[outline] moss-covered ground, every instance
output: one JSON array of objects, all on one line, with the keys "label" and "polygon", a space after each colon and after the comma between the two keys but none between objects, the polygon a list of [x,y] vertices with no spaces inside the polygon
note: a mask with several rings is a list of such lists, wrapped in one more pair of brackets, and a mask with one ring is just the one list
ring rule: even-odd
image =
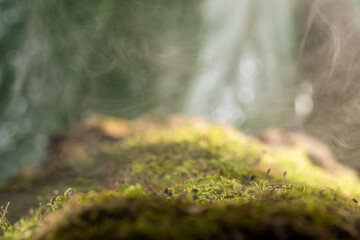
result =
[{"label": "moss-covered ground", "polygon": [[360,182],[357,176],[351,172],[335,175],[311,163],[306,154],[300,147],[273,149],[254,139],[246,136],[231,128],[198,120],[188,120],[179,117],[155,122],[144,118],[133,121],[126,121],[106,118],[89,120],[67,133],[55,135],[48,150],[47,162],[43,170],[24,170],[0,188],[0,202],[3,206],[0,215],[0,235],[2,239],[360,239],[360,209],[357,202],[360,198]]}]

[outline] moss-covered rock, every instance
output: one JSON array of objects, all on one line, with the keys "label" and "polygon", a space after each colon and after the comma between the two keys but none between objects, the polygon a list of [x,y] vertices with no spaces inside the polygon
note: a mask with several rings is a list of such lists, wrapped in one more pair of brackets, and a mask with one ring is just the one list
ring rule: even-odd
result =
[{"label": "moss-covered rock", "polygon": [[[55,136],[48,150],[48,160],[44,170],[23,171],[0,189],[0,200],[11,202],[8,210],[4,208],[1,216],[0,229],[3,239],[259,239],[263,238],[274,239],[360,239],[360,213],[357,201],[360,196],[360,181],[354,172],[331,173],[311,163],[301,146],[286,148],[272,148],[252,138],[243,135],[232,128],[197,120],[189,120],[180,117],[156,122],[143,118],[132,122],[114,119],[93,119],[65,134]],[[14,222],[22,215],[21,219],[11,225],[8,220]],[[29,214],[23,210],[32,208]],[[18,204],[24,207],[15,208]]]}]

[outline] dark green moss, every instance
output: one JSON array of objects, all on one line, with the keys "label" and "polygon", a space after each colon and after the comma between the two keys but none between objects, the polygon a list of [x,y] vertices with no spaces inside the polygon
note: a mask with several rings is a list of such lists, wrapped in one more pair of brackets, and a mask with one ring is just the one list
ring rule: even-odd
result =
[{"label": "dark green moss", "polygon": [[[348,207],[340,201],[323,198],[309,193],[304,196],[301,190],[291,188],[292,194],[261,195],[261,199],[254,199],[246,203],[239,204],[234,202],[227,204],[217,202],[212,204],[201,205],[175,198],[169,199],[162,197],[146,197],[142,196],[124,197],[116,193],[110,194],[109,192],[92,196],[83,196],[73,202],[59,214],[55,216],[56,224],[47,226],[37,239],[151,239],[237,239],[241,236],[245,239],[265,238],[270,239],[290,239],[294,238],[311,239],[354,239],[359,237],[359,233],[354,226],[358,218],[352,215],[357,211],[355,207]],[[335,211],[334,204],[337,209],[344,207],[345,211]],[[77,209],[75,214],[73,208]]]},{"label": "dark green moss", "polygon": [[[69,134],[63,148],[57,147],[57,152],[65,157],[56,161],[34,177],[30,174],[21,174],[1,190],[16,193],[23,192],[30,188],[36,189],[32,196],[42,196],[43,206],[32,211],[29,216],[3,230],[3,239],[260,239],[264,238],[273,239],[299,238],[304,239],[355,239],[360,238],[358,225],[360,216],[357,201],[360,196],[360,182],[356,175],[335,175],[313,165],[301,148],[272,149],[253,139],[244,136],[232,129],[204,122],[179,121],[183,124],[166,123],[156,124],[142,120],[134,122],[115,121],[100,120],[89,127],[81,126]],[[62,195],[51,197],[53,190],[64,191],[70,186],[76,188],[78,193],[73,190],[68,190]],[[83,137],[95,131],[97,135],[96,140]]]}]

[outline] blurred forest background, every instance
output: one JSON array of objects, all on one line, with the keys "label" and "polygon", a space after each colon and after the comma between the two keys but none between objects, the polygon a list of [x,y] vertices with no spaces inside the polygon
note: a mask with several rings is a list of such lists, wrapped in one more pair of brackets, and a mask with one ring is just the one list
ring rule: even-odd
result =
[{"label": "blurred forest background", "polygon": [[230,122],[246,133],[253,133],[270,126],[280,126],[308,132],[320,138],[332,147],[340,161],[360,170],[359,148],[360,140],[360,25],[359,1],[347,0],[190,0],[89,0],[65,1],[49,0],[0,0],[0,180],[4,180],[22,166],[41,166],[49,135],[56,131],[67,129],[83,119],[93,115],[111,115],[132,119],[150,111],[162,116],[178,113],[204,116],[210,120]]}]

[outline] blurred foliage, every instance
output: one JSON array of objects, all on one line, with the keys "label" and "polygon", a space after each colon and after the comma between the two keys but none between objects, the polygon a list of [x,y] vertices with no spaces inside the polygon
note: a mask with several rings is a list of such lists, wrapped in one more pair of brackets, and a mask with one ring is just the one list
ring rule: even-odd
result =
[{"label": "blurred foliage", "polygon": [[23,42],[24,35],[25,29],[24,22],[26,17],[28,13],[28,1],[18,1],[4,0],[0,2],[0,51],[1,53],[0,62],[0,119],[4,115],[4,111],[9,100],[9,95],[11,94],[12,84],[14,80],[14,74],[16,61],[19,53],[18,51],[19,47]]},{"label": "blurred foliage", "polygon": [[[133,118],[148,110],[165,103],[183,93],[175,86],[172,91],[167,91],[167,84],[173,82],[181,86],[189,80],[195,60],[201,34],[200,27],[202,17],[198,14],[200,2],[186,1],[166,1],[161,0],[145,1],[70,1],[40,0],[31,4],[27,1],[2,0],[1,4],[3,33],[0,44],[4,66],[1,70],[0,93],[0,124],[0,152],[2,168],[7,170],[0,174],[0,179],[5,178],[18,167],[24,165],[39,165],[49,132],[70,126],[82,118],[94,114],[109,114]],[[180,101],[167,106],[173,113],[180,110]]]},{"label": "blurred foliage", "polygon": [[[214,121],[227,121],[249,133],[273,125],[285,126],[294,129],[304,129],[304,119],[312,113],[306,127],[342,151],[335,151],[340,159],[349,162],[357,157],[357,111],[359,104],[357,97],[356,47],[358,41],[357,34],[353,34],[357,18],[350,14],[351,0],[341,2],[334,0],[323,1],[253,0],[202,1],[185,0],[87,1],[83,0],[73,1],[40,0],[30,3],[24,0],[0,0],[0,155],[2,168],[5,172],[0,171],[0,182],[21,166],[41,164],[50,133],[68,128],[80,120],[93,115],[114,115],[132,119],[150,110],[161,116],[181,112],[191,115],[202,115]],[[346,75],[345,84],[339,76]]]}]

